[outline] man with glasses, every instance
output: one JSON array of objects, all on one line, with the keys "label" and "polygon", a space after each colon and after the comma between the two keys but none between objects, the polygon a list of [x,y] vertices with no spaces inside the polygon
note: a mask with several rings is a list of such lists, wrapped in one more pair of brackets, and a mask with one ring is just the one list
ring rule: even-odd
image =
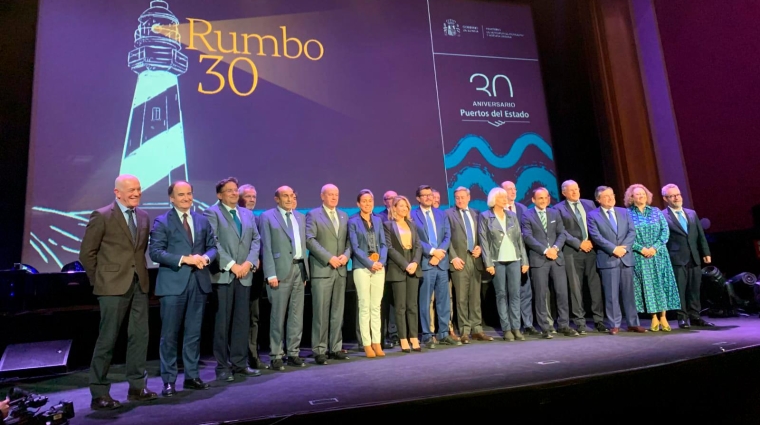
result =
[{"label": "man with glasses", "polygon": [[683,207],[683,201],[680,190],[675,184],[667,184],[662,189],[661,193],[668,206],[664,212],[669,227],[670,233],[667,246],[679,290],[681,308],[678,312],[678,319],[679,327],[687,329],[693,326],[711,327],[715,325],[700,318],[701,307],[700,298],[701,270],[702,263],[711,264],[711,255],[702,225],[695,211]]}]

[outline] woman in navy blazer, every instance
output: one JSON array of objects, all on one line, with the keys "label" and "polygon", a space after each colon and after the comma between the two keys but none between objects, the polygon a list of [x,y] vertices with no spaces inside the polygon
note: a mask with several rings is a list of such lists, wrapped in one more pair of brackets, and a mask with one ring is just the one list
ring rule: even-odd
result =
[{"label": "woman in navy blazer", "polygon": [[385,357],[381,347],[381,318],[380,314],[385,278],[385,267],[387,251],[384,228],[379,217],[373,215],[374,199],[372,192],[367,189],[362,189],[357,196],[357,204],[361,211],[349,219],[348,225],[349,237],[352,253],[353,277],[357,292],[359,307],[359,323],[362,342],[367,357]]},{"label": "woman in navy blazer", "polygon": [[498,186],[489,192],[487,203],[490,209],[481,213],[479,223],[479,236],[483,261],[487,272],[493,275],[493,283],[496,294],[497,311],[499,315],[504,341],[526,340],[520,331],[520,297],[521,275],[527,272],[529,268],[527,256],[517,215],[513,212],[506,210],[507,192]]}]

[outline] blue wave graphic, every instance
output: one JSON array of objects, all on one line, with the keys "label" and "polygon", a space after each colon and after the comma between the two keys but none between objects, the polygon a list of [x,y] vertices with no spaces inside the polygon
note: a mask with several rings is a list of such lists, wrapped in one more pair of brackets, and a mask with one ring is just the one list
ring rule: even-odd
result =
[{"label": "blue wave graphic", "polygon": [[516,139],[509,151],[503,156],[499,157],[493,151],[489,143],[484,138],[472,134],[464,136],[451,151],[445,155],[444,162],[446,169],[454,168],[462,162],[470,150],[474,149],[478,150],[486,161],[491,165],[498,168],[509,168],[514,166],[520,159],[526,149],[530,146],[536,146],[540,151],[546,155],[548,159],[553,161],[553,153],[549,144],[536,133],[525,133]]},{"label": "blue wave graphic", "polygon": [[[556,176],[549,170],[542,166],[530,166],[522,169],[517,178],[515,183],[517,191],[517,201],[531,198],[530,192],[532,188],[540,186],[546,187],[549,191],[553,202],[559,201],[559,191]],[[462,186],[470,189],[477,186],[486,194],[493,188],[498,186],[494,179],[492,174],[486,169],[476,166],[470,166],[462,169],[452,177],[449,186],[450,199],[453,199],[453,190],[457,187]],[[472,199],[470,204],[474,207],[482,210],[487,207],[485,201],[476,199]]]},{"label": "blue wave graphic", "polygon": [[453,190],[461,186],[471,189],[473,187],[478,186],[486,195],[490,190],[498,185],[495,181],[493,176],[487,169],[476,166],[470,166],[462,169],[453,176],[449,185],[449,198],[453,200]]},{"label": "blue wave graphic", "polygon": [[517,191],[517,200],[533,198],[528,192],[534,187],[543,186],[548,190],[554,203],[559,202],[559,191],[556,177],[553,173],[542,166],[532,166],[524,168],[519,174],[515,183]]}]

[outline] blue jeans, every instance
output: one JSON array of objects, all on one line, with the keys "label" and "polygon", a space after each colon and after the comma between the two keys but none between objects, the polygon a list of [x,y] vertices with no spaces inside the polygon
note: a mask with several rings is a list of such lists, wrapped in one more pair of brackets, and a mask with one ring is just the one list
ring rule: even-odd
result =
[{"label": "blue jeans", "polygon": [[[423,271],[423,276],[420,288],[419,301],[419,306],[429,306],[431,301],[432,295],[435,294],[435,306],[438,318],[438,329],[437,338],[442,339],[448,335],[448,324],[450,320],[450,303],[448,281],[448,271],[442,270],[436,267]],[[423,337],[423,341],[427,341],[431,338],[432,334],[430,330],[431,317],[429,308],[425,307],[420,309],[419,313],[422,326]]]},{"label": "blue jeans", "polygon": [[520,314],[521,266],[520,261],[514,261],[510,262],[494,262],[495,272],[493,278],[493,282],[496,298],[497,309],[500,319],[501,328],[503,332],[520,329]]}]

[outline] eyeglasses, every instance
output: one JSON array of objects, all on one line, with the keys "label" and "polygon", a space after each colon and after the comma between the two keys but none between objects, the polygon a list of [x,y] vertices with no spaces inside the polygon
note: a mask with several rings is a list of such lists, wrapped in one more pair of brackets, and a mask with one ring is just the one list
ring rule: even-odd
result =
[{"label": "eyeglasses", "polygon": [[431,193],[429,194],[420,194],[419,197],[421,198],[428,197],[432,197],[435,195]]},{"label": "eyeglasses", "polygon": [[226,189],[221,192],[225,193],[237,193],[238,191],[238,189]]},{"label": "eyeglasses", "polygon": [[681,197],[681,194],[679,193],[677,194],[667,195],[666,198],[668,198],[668,199]]}]

